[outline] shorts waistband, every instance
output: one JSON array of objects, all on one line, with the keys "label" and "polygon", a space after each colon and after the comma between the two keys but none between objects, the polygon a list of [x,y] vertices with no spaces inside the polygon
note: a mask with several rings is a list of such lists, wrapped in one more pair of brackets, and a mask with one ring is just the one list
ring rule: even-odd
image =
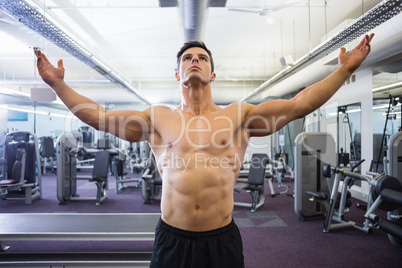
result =
[{"label": "shorts waistband", "polygon": [[190,231],[177,228],[170,225],[165,222],[160,218],[159,223],[158,221],[157,227],[164,229],[173,233],[177,235],[178,235],[190,238],[203,238],[211,236],[214,236],[225,233],[236,227],[236,225],[232,217],[232,221],[227,225],[219,228],[207,231],[195,232],[197,231]]}]

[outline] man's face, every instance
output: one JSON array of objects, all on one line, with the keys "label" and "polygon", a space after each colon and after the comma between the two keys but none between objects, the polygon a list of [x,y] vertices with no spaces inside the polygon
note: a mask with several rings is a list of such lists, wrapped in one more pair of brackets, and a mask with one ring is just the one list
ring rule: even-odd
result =
[{"label": "man's face", "polygon": [[216,76],[215,73],[211,73],[211,64],[210,59],[208,53],[204,49],[197,47],[193,47],[186,50],[182,55],[180,61],[179,70],[175,74],[177,80],[183,83],[192,79],[200,79],[207,82],[214,81]]}]

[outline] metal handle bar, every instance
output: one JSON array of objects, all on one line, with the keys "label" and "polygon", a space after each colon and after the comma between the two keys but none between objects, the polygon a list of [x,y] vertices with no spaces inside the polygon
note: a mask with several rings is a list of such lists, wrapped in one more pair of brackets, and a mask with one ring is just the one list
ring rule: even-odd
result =
[{"label": "metal handle bar", "polygon": [[378,173],[368,172],[367,171],[367,175],[363,175],[358,173],[353,172],[354,169],[360,165],[366,160],[362,159],[351,168],[350,170],[345,168],[337,167],[331,167],[331,170],[336,174],[338,173],[345,177],[349,177],[365,181],[367,181],[370,185],[374,185],[377,179],[377,178],[381,176],[382,175]]},{"label": "metal handle bar", "polygon": [[351,169],[352,172],[366,160],[364,159],[361,160],[354,165]]}]

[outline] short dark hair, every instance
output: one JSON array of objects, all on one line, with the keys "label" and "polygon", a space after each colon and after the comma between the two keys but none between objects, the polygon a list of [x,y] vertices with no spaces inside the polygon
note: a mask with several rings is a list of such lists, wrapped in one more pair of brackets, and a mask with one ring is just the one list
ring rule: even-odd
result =
[{"label": "short dark hair", "polygon": [[214,72],[214,63],[211,51],[208,49],[204,42],[200,41],[190,41],[183,44],[185,45],[182,46],[177,54],[177,67],[179,68],[181,57],[186,50],[193,47],[199,47],[205,50],[208,54],[210,58],[211,68],[211,72]]}]

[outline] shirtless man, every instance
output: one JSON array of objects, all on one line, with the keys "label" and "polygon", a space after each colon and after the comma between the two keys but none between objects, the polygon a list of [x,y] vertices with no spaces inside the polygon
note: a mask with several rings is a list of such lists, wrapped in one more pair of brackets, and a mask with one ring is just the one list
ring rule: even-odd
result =
[{"label": "shirtless man", "polygon": [[118,137],[133,142],[148,141],[152,147],[163,182],[161,205],[161,218],[157,226],[151,267],[244,267],[242,248],[242,242],[239,231],[232,218],[234,184],[239,173],[242,160],[250,137],[270,135],[293,120],[306,116],[324,104],[359,66],[370,52],[370,42],[374,34],[365,36],[357,47],[348,53],[344,47],[340,49],[338,69],[326,78],[302,91],[290,100],[274,100],[255,105],[244,103],[235,103],[221,109],[211,100],[211,84],[215,79],[213,60],[211,53],[202,42],[189,42],[182,47],[177,56],[178,69],[175,74],[176,80],[181,83],[182,102],[175,110],[162,106],[152,106],[142,111],[124,110],[108,111],[98,104],[74,91],[64,81],[64,70],[62,60],[58,60],[58,68],[51,65],[45,55],[36,49],[37,63],[40,76],[56,93],[65,104],[79,119],[98,130],[106,131]]}]

